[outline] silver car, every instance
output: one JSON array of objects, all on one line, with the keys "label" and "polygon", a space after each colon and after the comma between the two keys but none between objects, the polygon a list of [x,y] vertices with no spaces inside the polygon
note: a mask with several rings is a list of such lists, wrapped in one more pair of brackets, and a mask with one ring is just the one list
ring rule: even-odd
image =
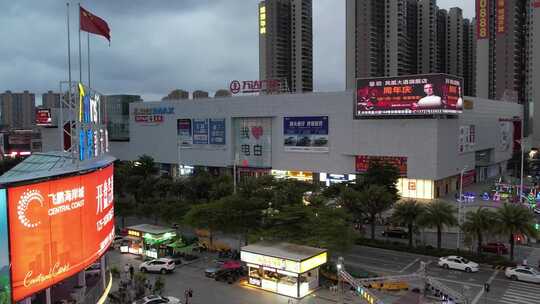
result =
[{"label": "silver car", "polygon": [[510,267],[506,268],[505,272],[505,276],[510,279],[515,280],[534,283],[540,283],[540,272],[539,272],[535,269],[531,267],[525,266],[519,266],[515,267]]}]

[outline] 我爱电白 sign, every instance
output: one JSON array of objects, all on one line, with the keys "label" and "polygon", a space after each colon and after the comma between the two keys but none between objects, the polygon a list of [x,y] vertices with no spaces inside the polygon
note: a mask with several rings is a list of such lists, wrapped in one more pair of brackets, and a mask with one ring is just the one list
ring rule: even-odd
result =
[{"label": "\u6211\u7231\u7535\u767d sign", "polygon": [[368,116],[415,115],[449,114],[462,113],[463,104],[462,93],[462,79],[457,77],[444,74],[427,74],[425,75],[415,75],[391,77],[357,79],[357,90],[355,108],[355,117],[359,118]]}]

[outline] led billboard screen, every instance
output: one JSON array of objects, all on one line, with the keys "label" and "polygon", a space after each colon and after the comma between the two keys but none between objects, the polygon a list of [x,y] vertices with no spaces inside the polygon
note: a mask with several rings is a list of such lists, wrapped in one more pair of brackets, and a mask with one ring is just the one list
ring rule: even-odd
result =
[{"label": "led billboard screen", "polygon": [[392,77],[357,79],[357,90],[355,106],[355,118],[370,116],[415,115],[450,114],[454,114],[461,113],[463,107],[462,84],[462,79],[457,77],[443,74],[428,74],[424,75],[415,75]]},{"label": "led billboard screen", "polygon": [[111,165],[102,169],[87,174],[32,184],[8,188],[9,231],[11,243],[12,282],[13,300],[18,301],[81,271],[91,264],[105,252],[114,239],[113,180],[113,167]]},{"label": "led billboard screen", "polygon": [[51,110],[49,109],[37,109],[36,112],[36,116],[35,118],[37,127],[38,126],[50,126],[52,125],[52,121]]},{"label": "led billboard screen", "polygon": [[7,214],[6,193],[6,189],[0,189],[0,304],[7,304],[12,303],[11,298],[10,270],[9,250],[8,237],[8,225]]}]

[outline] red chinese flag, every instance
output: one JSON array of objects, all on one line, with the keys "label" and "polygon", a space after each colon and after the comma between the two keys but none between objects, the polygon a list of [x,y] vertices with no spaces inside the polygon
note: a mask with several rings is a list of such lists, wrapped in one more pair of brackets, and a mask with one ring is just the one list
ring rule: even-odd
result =
[{"label": "red chinese flag", "polygon": [[110,41],[110,30],[108,25],[106,21],[84,9],[83,7],[80,7],[80,30],[95,34],[100,35],[104,37]]}]

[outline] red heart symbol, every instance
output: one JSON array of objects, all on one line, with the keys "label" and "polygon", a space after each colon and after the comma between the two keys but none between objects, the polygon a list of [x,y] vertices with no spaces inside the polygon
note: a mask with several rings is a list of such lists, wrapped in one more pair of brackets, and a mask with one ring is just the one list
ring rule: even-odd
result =
[{"label": "red heart symbol", "polygon": [[263,134],[263,130],[262,126],[255,126],[257,127],[252,127],[251,130],[252,135],[258,140]]}]

